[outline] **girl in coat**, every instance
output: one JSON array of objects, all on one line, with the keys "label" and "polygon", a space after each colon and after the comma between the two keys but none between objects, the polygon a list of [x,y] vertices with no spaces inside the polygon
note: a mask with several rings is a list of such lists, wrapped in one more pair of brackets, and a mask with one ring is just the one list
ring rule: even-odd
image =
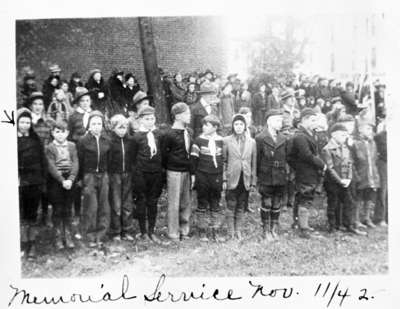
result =
[{"label": "girl in coat", "polygon": [[223,139],[223,156],[225,164],[225,177],[224,181],[226,190],[228,233],[233,240],[234,236],[240,240],[242,238],[241,231],[243,219],[243,214],[247,206],[250,190],[254,190],[256,183],[256,145],[255,141],[246,131],[246,120],[244,115],[238,114],[233,117],[232,126],[232,134]]},{"label": "girl in coat", "polygon": [[26,251],[28,258],[34,258],[36,255],[36,237],[38,233],[38,228],[36,224],[38,208],[42,193],[42,188],[45,181],[45,162],[44,150],[39,137],[33,130],[31,113],[27,108],[22,108],[17,111],[18,152],[18,168],[20,209],[21,225],[21,252]]}]

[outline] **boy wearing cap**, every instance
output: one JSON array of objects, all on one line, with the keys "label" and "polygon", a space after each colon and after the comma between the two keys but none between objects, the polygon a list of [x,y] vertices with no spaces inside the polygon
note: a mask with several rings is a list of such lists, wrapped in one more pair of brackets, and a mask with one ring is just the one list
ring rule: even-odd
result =
[{"label": "boy wearing cap", "polygon": [[133,97],[132,102],[128,103],[129,126],[129,131],[132,136],[135,132],[139,130],[140,122],[139,123],[138,111],[144,107],[146,107],[150,106],[150,99],[152,98],[142,91],[140,90],[136,92],[136,93]]},{"label": "boy wearing cap", "polygon": [[286,138],[280,131],[282,127],[282,114],[280,110],[275,109],[271,109],[266,115],[265,121],[266,125],[261,133],[256,136],[257,154],[257,179],[262,200],[261,209],[261,217],[263,229],[263,235],[267,242],[278,238],[279,219],[282,199],[285,186],[287,181],[286,170]]},{"label": "boy wearing cap", "polygon": [[99,111],[94,111],[90,113],[88,121],[88,133],[79,140],[77,145],[80,169],[79,173],[79,177],[82,181],[83,185],[82,191],[83,195],[82,206],[83,204],[83,216],[81,224],[82,233],[86,238],[90,247],[101,246],[109,227],[110,208],[109,201],[109,178],[108,174],[110,158],[110,142],[108,137],[103,133],[104,121],[103,114]]},{"label": "boy wearing cap", "polygon": [[300,229],[300,237],[310,238],[311,234],[314,230],[308,225],[309,209],[312,206],[317,187],[321,180],[322,176],[326,169],[325,163],[318,155],[317,141],[314,136],[314,131],[317,125],[317,114],[310,108],[302,109],[299,126],[299,130],[292,139],[290,153],[288,153],[288,162],[295,172],[296,189],[295,206],[298,210],[298,222]]},{"label": "boy wearing cap", "polygon": [[209,115],[203,118],[203,133],[195,139],[191,149],[191,172],[197,193],[197,197],[198,203],[197,212],[199,231],[201,241],[208,241],[207,233],[208,223],[208,218],[210,219],[211,231],[213,240],[218,241],[224,241],[223,237],[220,235],[221,217],[220,201],[223,184],[223,158],[222,154],[223,144],[223,138],[217,134],[217,130],[221,125],[219,119],[214,115]]},{"label": "boy wearing cap", "polygon": [[357,220],[361,209],[363,212],[363,216],[360,222],[370,228],[374,228],[376,227],[372,220],[376,199],[376,194],[377,190],[380,186],[380,179],[376,164],[378,158],[376,145],[373,137],[373,130],[374,124],[368,120],[358,121],[358,131],[359,133],[357,137],[354,141],[353,156],[355,168],[354,171],[355,177],[355,184],[357,192],[356,217]]},{"label": "boy wearing cap", "polygon": [[327,194],[328,203],[327,212],[329,231],[331,233],[344,227],[348,231],[360,235],[367,235],[354,226],[352,218],[352,207],[353,201],[350,189],[350,183],[352,182],[353,164],[351,150],[347,147],[346,142],[349,134],[346,128],[343,124],[334,124],[330,131],[331,137],[328,143],[322,150],[322,157],[327,166],[327,172],[325,176],[324,186]]},{"label": "boy wearing cap", "polygon": [[133,205],[132,197],[131,170],[131,162],[132,154],[130,144],[130,139],[128,133],[128,119],[121,114],[116,114],[110,119],[111,127],[110,141],[109,164],[110,192],[111,219],[110,232],[114,240],[119,241],[122,239],[132,241],[133,237],[130,235],[133,227],[132,217]]},{"label": "boy wearing cap", "polygon": [[167,171],[168,216],[168,235],[171,240],[176,241],[180,238],[185,239],[189,237],[190,226],[189,222],[191,213],[190,188],[190,156],[191,138],[186,126],[190,125],[191,115],[189,106],[182,102],[178,102],[171,109],[171,114],[174,119],[174,122],[171,128],[163,134],[161,145],[162,165]]},{"label": "boy wearing cap", "polygon": [[228,235],[233,239],[235,236],[240,241],[242,237],[241,231],[243,222],[243,214],[248,205],[249,194],[250,190],[254,191],[256,184],[256,168],[257,164],[256,155],[257,154],[255,141],[247,132],[246,120],[244,115],[238,114],[233,117],[232,124],[232,134],[224,138],[223,143],[223,156],[225,164],[224,173],[224,183],[226,183],[226,199],[227,207]]},{"label": "boy wearing cap", "polygon": [[157,244],[161,243],[160,239],[154,234],[157,216],[157,203],[162,191],[163,184],[162,169],[162,159],[160,145],[161,132],[155,126],[156,121],[154,108],[148,106],[142,108],[138,111],[138,115],[140,124],[138,131],[134,133],[131,146],[132,150],[132,154],[131,158],[133,163],[134,187],[137,208],[136,213],[139,222],[140,232],[138,238],[146,241],[150,240]]}]

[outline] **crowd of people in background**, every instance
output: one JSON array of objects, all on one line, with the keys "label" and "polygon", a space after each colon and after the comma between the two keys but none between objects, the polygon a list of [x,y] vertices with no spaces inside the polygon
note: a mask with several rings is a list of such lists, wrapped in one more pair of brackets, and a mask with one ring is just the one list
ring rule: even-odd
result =
[{"label": "crowd of people in background", "polygon": [[[267,241],[277,241],[279,237],[279,219],[282,206],[293,210],[293,227],[302,238],[321,237],[321,232],[309,225],[309,212],[316,195],[327,194],[327,232],[332,233],[339,231],[365,236],[370,228],[387,225],[387,179],[385,86],[378,81],[366,84],[349,81],[342,85],[340,81],[319,76],[300,75],[291,80],[273,82],[256,79],[240,80],[237,74],[222,76],[211,71],[169,74],[160,69],[163,93],[172,125],[157,123],[154,98],[142,89],[134,74],[115,69],[107,80],[99,69],[91,70],[86,84],[78,72],[73,73],[69,80],[63,79],[61,68],[55,64],[50,67],[50,74],[40,90],[32,70],[25,71],[18,97],[17,127],[21,225],[21,252],[33,259],[37,254],[36,240],[41,224],[53,225],[55,249],[75,248],[77,240],[91,247],[103,246],[106,240],[144,241],[162,245],[187,239],[197,230],[200,241],[242,239],[244,213],[254,211],[249,205],[249,193],[257,190],[261,197],[260,212],[263,238]],[[168,203],[167,219],[168,239],[159,238],[155,230],[159,198],[165,185]],[[193,207],[196,212],[196,229],[190,225]],[[49,205],[53,207],[51,222],[47,222]],[[193,189],[196,193],[196,208],[191,205]],[[226,208],[220,201],[225,191]],[[139,230],[135,228],[134,220],[138,220]],[[73,230],[73,221],[80,227]]]}]

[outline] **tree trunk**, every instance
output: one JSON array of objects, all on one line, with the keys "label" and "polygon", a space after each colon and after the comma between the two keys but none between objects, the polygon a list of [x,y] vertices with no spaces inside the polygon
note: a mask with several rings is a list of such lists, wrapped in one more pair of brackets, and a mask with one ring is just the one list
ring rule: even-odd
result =
[{"label": "tree trunk", "polygon": [[156,114],[157,122],[161,124],[167,124],[170,119],[165,97],[163,92],[163,88],[161,79],[158,68],[156,50],[154,42],[152,25],[150,17],[139,17],[138,20],[140,35],[141,48],[147,84],[148,86],[148,91],[153,97]]}]

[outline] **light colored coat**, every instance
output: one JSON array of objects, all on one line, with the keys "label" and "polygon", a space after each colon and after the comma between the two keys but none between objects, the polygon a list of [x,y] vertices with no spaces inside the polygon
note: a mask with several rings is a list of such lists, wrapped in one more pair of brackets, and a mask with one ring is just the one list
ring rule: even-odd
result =
[{"label": "light colored coat", "polygon": [[243,172],[243,180],[246,190],[250,190],[250,186],[255,186],[257,181],[256,177],[257,165],[257,154],[256,143],[254,139],[246,136],[243,154],[240,153],[239,143],[234,135],[231,135],[224,138],[223,150],[223,154],[225,165],[225,173],[224,178],[227,182],[227,190],[232,190],[236,188],[239,182],[241,173]]}]

